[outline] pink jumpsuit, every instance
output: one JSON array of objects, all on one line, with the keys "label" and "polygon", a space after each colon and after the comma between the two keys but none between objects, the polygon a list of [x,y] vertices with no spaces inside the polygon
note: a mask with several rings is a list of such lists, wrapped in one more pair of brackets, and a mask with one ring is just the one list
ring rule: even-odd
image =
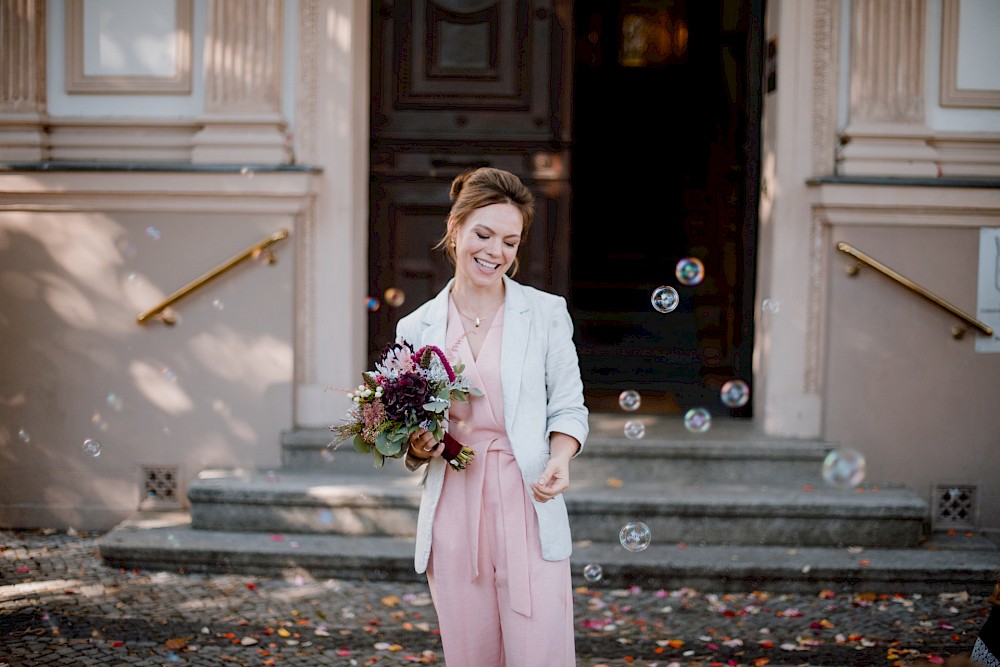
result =
[{"label": "pink jumpsuit", "polygon": [[575,665],[572,594],[569,559],[553,562],[542,559],[537,518],[505,431],[500,366],[503,313],[502,307],[488,331],[475,333],[485,338],[478,357],[474,360],[454,304],[450,301],[446,342],[449,350],[458,342],[457,355],[465,365],[465,374],[472,386],[480,388],[486,395],[452,406],[450,431],[456,439],[475,450],[475,460],[463,471],[447,470],[432,530],[432,545],[427,575],[440,626],[447,667],[570,667]]}]

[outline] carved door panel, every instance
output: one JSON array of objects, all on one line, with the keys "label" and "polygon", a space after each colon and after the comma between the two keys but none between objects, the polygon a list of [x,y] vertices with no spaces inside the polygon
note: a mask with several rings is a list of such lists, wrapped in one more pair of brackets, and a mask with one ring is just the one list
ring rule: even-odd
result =
[{"label": "carved door panel", "polygon": [[561,87],[569,81],[568,62],[561,44],[571,27],[569,3],[502,0],[414,0],[410,2],[373,2],[372,77],[372,133],[379,139],[399,138],[420,141],[548,141],[568,138],[562,99],[569,92]]}]

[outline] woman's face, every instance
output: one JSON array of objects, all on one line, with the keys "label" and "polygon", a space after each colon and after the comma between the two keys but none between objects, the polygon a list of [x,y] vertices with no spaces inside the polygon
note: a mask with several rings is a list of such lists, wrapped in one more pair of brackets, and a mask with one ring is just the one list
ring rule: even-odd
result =
[{"label": "woman's face", "polygon": [[523,229],[523,219],[519,210],[509,202],[490,205],[474,210],[455,232],[456,278],[469,283],[471,287],[486,288],[501,281],[503,276],[514,262]]}]

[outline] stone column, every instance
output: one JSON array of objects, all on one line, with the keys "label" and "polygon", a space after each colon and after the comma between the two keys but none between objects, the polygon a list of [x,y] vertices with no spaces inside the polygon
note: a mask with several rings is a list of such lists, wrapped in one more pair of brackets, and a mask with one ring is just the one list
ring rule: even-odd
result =
[{"label": "stone column", "polygon": [[848,125],[840,137],[844,143],[838,162],[838,172],[845,175],[936,176],[935,153],[928,143],[930,133],[925,124],[924,99],[924,68],[926,0],[853,0],[851,4],[851,25],[849,114]]},{"label": "stone column", "polygon": [[203,127],[195,136],[192,161],[196,163],[233,163],[286,164],[292,161],[290,146],[285,133],[286,122],[281,113],[282,9],[281,0],[208,0],[208,17],[204,56],[205,62],[205,113],[202,119]]},{"label": "stone column", "polygon": [[0,161],[38,161],[47,158],[48,137],[46,129],[45,57],[46,0],[3,0],[0,4]]}]

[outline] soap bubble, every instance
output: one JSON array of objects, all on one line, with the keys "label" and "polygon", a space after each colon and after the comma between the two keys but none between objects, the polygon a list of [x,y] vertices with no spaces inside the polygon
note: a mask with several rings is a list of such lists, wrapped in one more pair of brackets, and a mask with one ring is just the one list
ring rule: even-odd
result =
[{"label": "soap bubble", "polygon": [[639,409],[641,402],[641,396],[637,391],[631,390],[627,390],[620,393],[618,400],[619,404],[622,409],[630,412]]},{"label": "soap bubble", "polygon": [[321,456],[324,461],[328,463],[332,463],[335,459],[335,454],[332,448],[328,446],[321,451]]},{"label": "soap bubble", "polygon": [[593,563],[590,563],[584,566],[583,571],[584,578],[589,582],[596,582],[601,580],[603,576],[603,569],[601,565]]},{"label": "soap bubble", "polygon": [[148,226],[145,231],[146,235],[151,239],[155,241],[161,239],[161,233],[159,229],[153,226]]},{"label": "soap bubble", "polygon": [[107,420],[102,416],[100,412],[96,411],[92,415],[91,421],[93,425],[103,432],[107,431],[109,427]]},{"label": "soap bubble", "polygon": [[723,404],[731,408],[738,408],[746,405],[749,400],[750,392],[748,385],[745,381],[738,379],[733,379],[724,383],[720,392],[720,396]]},{"label": "soap bubble", "polygon": [[18,430],[18,439],[23,443],[28,445],[31,441],[31,437],[29,432],[26,429],[22,428]]},{"label": "soap bubble", "polygon": [[250,256],[255,260],[266,265],[274,265],[277,261],[277,255],[271,250],[264,248],[255,248]]},{"label": "soap bubble", "polygon": [[622,527],[619,536],[621,545],[626,549],[632,552],[637,552],[645,550],[649,546],[651,539],[650,531],[647,525],[641,522],[629,522]]},{"label": "soap bubble", "polygon": [[761,303],[761,308],[762,312],[770,314],[777,314],[780,310],[780,303],[778,300],[770,298],[764,298]]},{"label": "soap bubble", "polygon": [[244,166],[240,170],[240,174],[245,177],[249,179],[254,178],[255,172],[252,168]]},{"label": "soap bubble", "polygon": [[675,270],[675,275],[680,283],[687,286],[692,286],[701,283],[704,277],[704,265],[699,259],[692,257],[688,257],[680,260],[677,264]]},{"label": "soap bubble", "polygon": [[366,307],[369,312],[376,312],[380,309],[381,304],[380,300],[376,297],[372,296],[368,296],[366,302]]},{"label": "soap bubble", "polygon": [[266,480],[271,483],[276,482],[279,480],[278,474],[273,470],[268,470],[266,473]]},{"label": "soap bubble", "polygon": [[121,411],[123,407],[123,399],[114,392],[110,392],[106,397],[106,401],[107,405],[116,411]]},{"label": "soap bubble", "polygon": [[643,438],[645,434],[645,427],[643,421],[630,420],[625,423],[624,428],[624,434],[629,439],[634,440]]},{"label": "soap bubble", "polygon": [[711,426],[711,414],[706,408],[692,408],[687,411],[684,416],[684,425],[687,430],[694,433],[703,433],[709,430]]},{"label": "soap bubble", "polygon": [[223,310],[225,306],[224,302],[220,299],[214,299],[212,303],[213,307],[218,310]]},{"label": "soap bubble", "polygon": [[125,237],[117,241],[116,245],[123,259],[130,260],[134,258],[137,250],[135,244]]},{"label": "soap bubble", "polygon": [[660,286],[655,289],[651,296],[651,303],[656,310],[661,313],[669,313],[676,309],[679,304],[679,296],[675,288],[671,286]]},{"label": "soap bubble", "polygon": [[392,307],[400,307],[405,301],[405,294],[400,288],[390,287],[384,291],[383,296],[385,303]]},{"label": "soap bubble", "polygon": [[95,458],[100,456],[102,449],[101,444],[99,441],[92,439],[86,439],[83,444],[83,452]]},{"label": "soap bubble", "polygon": [[169,367],[165,366],[161,368],[161,373],[164,379],[171,382],[176,380],[177,376],[176,372]]},{"label": "soap bubble", "polygon": [[864,455],[856,450],[849,448],[840,448],[830,451],[823,462],[822,471],[822,477],[827,484],[840,488],[852,488],[857,486],[863,481],[866,471],[866,463]]}]

